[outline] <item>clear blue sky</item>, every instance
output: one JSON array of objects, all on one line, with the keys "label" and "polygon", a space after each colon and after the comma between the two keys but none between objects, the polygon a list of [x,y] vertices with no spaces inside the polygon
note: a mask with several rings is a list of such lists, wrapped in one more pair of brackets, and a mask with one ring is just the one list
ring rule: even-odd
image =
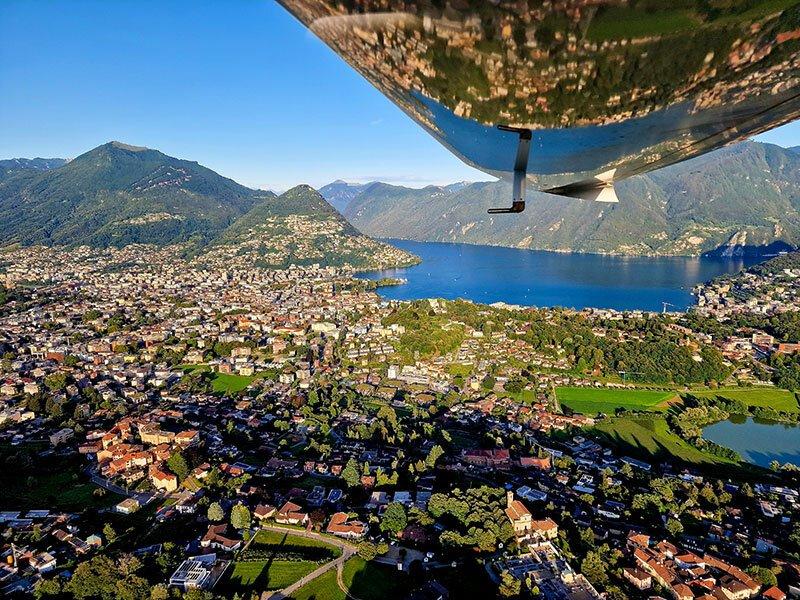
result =
[{"label": "clear blue sky", "polygon": [[[159,149],[170,155],[195,160],[246,185],[283,190],[300,182],[318,186],[338,178],[353,181],[383,180],[415,186],[489,177],[460,163],[272,0],[61,0],[0,0],[0,157],[72,157],[112,139]],[[800,145],[800,125],[796,124],[764,136],[764,140],[785,145]]]}]

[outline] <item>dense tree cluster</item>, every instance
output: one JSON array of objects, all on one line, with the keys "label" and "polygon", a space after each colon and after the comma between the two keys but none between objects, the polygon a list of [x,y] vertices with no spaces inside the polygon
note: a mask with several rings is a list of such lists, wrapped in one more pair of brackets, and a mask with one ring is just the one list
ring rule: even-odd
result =
[{"label": "dense tree cluster", "polygon": [[466,548],[477,547],[486,552],[494,551],[500,542],[507,544],[513,537],[513,530],[503,511],[505,496],[505,489],[482,486],[465,490],[455,489],[448,493],[434,493],[429,501],[428,510],[433,517],[447,526],[439,539],[444,546],[454,548]]}]

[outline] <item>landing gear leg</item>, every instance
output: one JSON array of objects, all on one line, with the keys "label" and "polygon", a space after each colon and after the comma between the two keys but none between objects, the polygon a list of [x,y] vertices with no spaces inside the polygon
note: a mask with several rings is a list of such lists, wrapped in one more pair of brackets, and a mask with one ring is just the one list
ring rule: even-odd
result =
[{"label": "landing gear leg", "polygon": [[492,208],[488,210],[488,214],[499,214],[520,213],[524,211],[525,207],[525,197],[527,166],[532,134],[530,129],[519,128],[503,125],[498,125],[498,129],[505,131],[514,132],[518,134],[519,138],[513,176],[512,201],[512,206],[508,208]]}]

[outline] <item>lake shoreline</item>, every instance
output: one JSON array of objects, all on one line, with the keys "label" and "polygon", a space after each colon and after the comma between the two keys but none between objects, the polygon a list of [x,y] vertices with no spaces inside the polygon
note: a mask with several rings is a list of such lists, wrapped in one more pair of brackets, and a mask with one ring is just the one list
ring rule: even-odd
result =
[{"label": "lake shoreline", "polygon": [[725,246],[721,246],[711,251],[685,254],[653,252],[645,253],[612,252],[586,251],[570,249],[560,249],[544,248],[464,241],[445,241],[398,237],[389,238],[374,238],[392,245],[393,241],[477,246],[478,247],[503,248],[518,250],[526,250],[536,252],[545,252],[564,255],[599,256],[622,258],[626,257],[637,258],[708,258],[738,260],[745,258],[755,259],[760,262],[779,255],[775,251],[751,252],[739,255],[714,254]]},{"label": "lake shoreline", "polygon": [[[775,460],[780,464],[791,464],[800,467],[800,422],[796,420],[779,420],[756,417],[751,414],[737,414],[729,414],[729,417],[706,425],[702,428],[702,438],[707,441],[729,449],[737,453],[744,462],[768,469]],[[794,449],[794,453],[785,451],[786,448]]]},{"label": "lake shoreline", "polygon": [[422,259],[417,266],[366,271],[356,275],[360,278],[373,280],[389,277],[406,279],[406,284],[378,290],[382,298],[396,300],[413,300],[433,298],[454,299],[460,298],[483,304],[503,303],[528,307],[562,307],[580,310],[586,308],[655,312],[681,312],[695,304],[694,287],[722,275],[734,273],[759,262],[751,258],[619,255],[586,253],[571,253],[446,242],[426,242],[392,239],[387,242]]}]

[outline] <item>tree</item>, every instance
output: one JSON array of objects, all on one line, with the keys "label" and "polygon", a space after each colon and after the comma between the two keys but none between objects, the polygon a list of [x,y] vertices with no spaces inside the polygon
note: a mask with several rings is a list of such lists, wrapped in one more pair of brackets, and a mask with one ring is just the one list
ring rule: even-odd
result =
[{"label": "tree", "polygon": [[505,598],[518,597],[521,591],[521,582],[507,571],[503,571],[501,575],[501,581],[498,590],[501,596]]},{"label": "tree", "polygon": [[67,377],[66,373],[62,372],[57,372],[49,375],[45,378],[44,382],[48,389],[52,391],[59,391],[65,389],[67,385]]},{"label": "tree", "polygon": [[169,468],[177,477],[180,482],[185,480],[189,473],[189,468],[186,459],[180,451],[176,451],[170,455],[166,462]]},{"label": "tree", "polygon": [[474,539],[481,551],[488,552],[493,552],[496,547],[497,538],[493,532],[486,529],[477,529],[474,534]]},{"label": "tree", "polygon": [[357,551],[358,555],[366,561],[370,561],[377,557],[377,548],[375,544],[371,542],[367,541],[363,541],[358,544]]},{"label": "tree", "polygon": [[106,523],[103,528],[103,534],[106,539],[108,543],[112,543],[116,539],[117,535],[116,532],[110,523]]},{"label": "tree", "polygon": [[244,504],[236,504],[231,511],[231,525],[235,528],[240,530],[249,528],[251,521],[251,515],[249,510]]},{"label": "tree", "polygon": [[441,446],[437,444],[432,447],[430,451],[425,460],[426,466],[430,469],[434,467],[438,459],[444,454],[444,450]]},{"label": "tree", "polygon": [[309,515],[309,519],[313,527],[318,530],[320,529],[326,518],[326,515],[324,511],[320,509],[314,509]]},{"label": "tree", "polygon": [[666,523],[666,529],[673,537],[682,532],[683,532],[684,528],[681,522],[674,518],[669,518]]},{"label": "tree", "polygon": [[762,584],[768,587],[771,587],[777,585],[777,578],[774,572],[767,568],[758,565],[754,565],[747,568],[746,572]]},{"label": "tree", "polygon": [[580,530],[580,538],[583,544],[587,548],[593,548],[595,544],[595,535],[593,531],[589,526]]},{"label": "tree", "polygon": [[381,520],[380,527],[382,531],[387,531],[396,534],[404,529],[407,524],[407,517],[405,509],[402,504],[395,502],[388,504]]},{"label": "tree", "polygon": [[220,502],[213,502],[208,506],[207,516],[210,521],[215,522],[219,522],[223,520],[225,516],[224,511],[219,503]]},{"label": "tree", "polygon": [[34,589],[34,598],[37,600],[60,596],[62,592],[61,578],[56,578],[50,579],[41,579],[36,585]]},{"label": "tree", "polygon": [[599,553],[594,551],[589,551],[581,564],[581,573],[594,584],[604,585],[608,580],[608,576],[606,572],[606,566],[603,562]]},{"label": "tree", "polygon": [[360,484],[360,478],[358,466],[356,462],[353,458],[350,458],[343,469],[341,475],[342,478],[349,487],[354,487]]},{"label": "tree", "polygon": [[31,537],[34,542],[40,541],[44,536],[42,529],[40,524],[34,524],[32,532]]},{"label": "tree", "polygon": [[151,589],[150,596],[150,600],[168,600],[169,596],[168,588],[163,584],[157,584]]},{"label": "tree", "polygon": [[210,592],[203,590],[199,588],[192,588],[187,590],[183,596],[183,600],[212,600],[214,595]]},{"label": "tree", "polygon": [[155,563],[164,575],[171,573],[183,559],[182,548],[173,542],[169,541],[165,541],[162,545],[161,552],[156,556]]},{"label": "tree", "polygon": [[71,579],[65,587],[66,591],[70,593],[78,600],[146,600],[149,596],[150,589],[146,580],[136,574],[142,565],[136,558],[123,556],[116,562],[106,555],[98,555],[87,561],[80,563],[76,568]]}]

